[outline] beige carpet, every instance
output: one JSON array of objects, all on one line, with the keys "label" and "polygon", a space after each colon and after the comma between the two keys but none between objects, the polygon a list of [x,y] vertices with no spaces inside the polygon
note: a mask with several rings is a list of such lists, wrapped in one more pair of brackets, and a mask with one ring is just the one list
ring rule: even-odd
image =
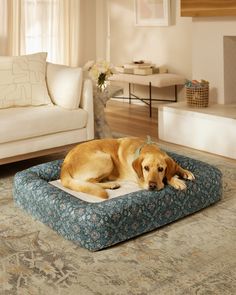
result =
[{"label": "beige carpet", "polygon": [[138,295],[161,294],[196,294],[200,295],[211,294],[218,295],[236,294],[236,161],[226,159],[199,152],[181,148],[176,148],[169,145],[170,150],[210,163],[220,168],[224,176],[224,193],[222,201],[207,209],[157,230],[113,247],[94,253],[79,247],[61,237],[44,225],[14,206],[12,198],[12,180],[15,172],[43,161],[51,160],[51,157],[27,161],[11,165],[0,166],[0,294],[45,295],[55,294],[84,295],[89,294],[104,295],[133,294]]}]

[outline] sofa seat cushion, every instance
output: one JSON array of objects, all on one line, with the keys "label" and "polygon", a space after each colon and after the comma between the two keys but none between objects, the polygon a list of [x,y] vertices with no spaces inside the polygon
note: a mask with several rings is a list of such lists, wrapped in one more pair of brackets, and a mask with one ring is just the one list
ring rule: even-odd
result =
[{"label": "sofa seat cushion", "polygon": [[58,106],[50,105],[51,106],[27,107],[12,108],[6,109],[2,109],[0,113],[0,143],[4,143],[46,135],[56,133],[84,128],[86,126],[88,113],[82,109],[68,110]]}]

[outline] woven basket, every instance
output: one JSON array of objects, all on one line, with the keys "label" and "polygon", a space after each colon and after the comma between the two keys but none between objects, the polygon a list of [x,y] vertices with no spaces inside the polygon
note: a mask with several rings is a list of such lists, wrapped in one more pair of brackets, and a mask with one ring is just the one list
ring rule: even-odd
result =
[{"label": "woven basket", "polygon": [[196,87],[194,86],[186,86],[186,94],[187,104],[190,106],[202,108],[200,107],[208,107],[209,97],[209,85],[208,83],[205,85]]}]

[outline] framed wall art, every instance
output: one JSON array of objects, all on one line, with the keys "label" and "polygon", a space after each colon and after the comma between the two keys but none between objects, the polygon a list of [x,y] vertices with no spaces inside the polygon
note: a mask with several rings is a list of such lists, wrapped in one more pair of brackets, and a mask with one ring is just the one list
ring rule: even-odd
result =
[{"label": "framed wall art", "polygon": [[170,11],[170,0],[135,0],[135,25],[138,26],[167,26],[169,25]]}]

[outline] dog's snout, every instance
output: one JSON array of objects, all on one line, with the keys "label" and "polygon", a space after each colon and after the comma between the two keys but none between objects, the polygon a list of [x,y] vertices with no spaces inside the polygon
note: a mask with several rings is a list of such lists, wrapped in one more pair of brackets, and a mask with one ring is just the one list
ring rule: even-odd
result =
[{"label": "dog's snout", "polygon": [[149,189],[151,190],[155,190],[157,187],[157,183],[152,181],[149,181]]}]

